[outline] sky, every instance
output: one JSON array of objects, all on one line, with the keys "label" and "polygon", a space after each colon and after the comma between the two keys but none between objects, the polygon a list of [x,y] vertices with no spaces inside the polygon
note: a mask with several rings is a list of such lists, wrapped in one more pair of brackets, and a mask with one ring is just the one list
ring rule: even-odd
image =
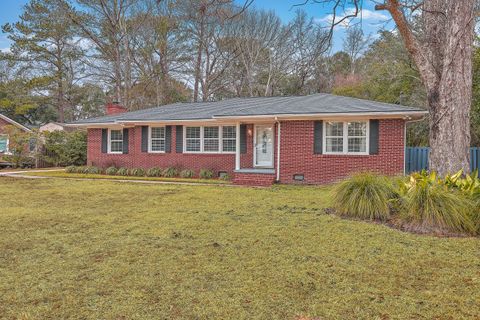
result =
[{"label": "sky", "polygon": [[[258,9],[273,10],[286,23],[292,19],[297,9],[301,8],[307,12],[316,22],[326,25],[331,21],[331,12],[329,8],[321,4],[309,4],[297,7],[294,7],[295,4],[301,4],[305,0],[254,0],[253,6]],[[380,29],[386,27],[391,29],[391,22],[388,24],[389,16],[384,12],[374,10],[372,1],[364,1],[364,7],[362,13],[361,25],[365,35],[370,35],[373,39]],[[1,0],[0,21],[0,25],[18,20],[18,16],[22,13],[22,8],[29,0]],[[342,42],[345,35],[345,27],[340,25],[334,30],[333,41],[333,53],[342,49]],[[0,33],[0,51],[4,51],[11,45],[5,34]],[[234,0],[240,3],[244,3],[244,0]]]}]

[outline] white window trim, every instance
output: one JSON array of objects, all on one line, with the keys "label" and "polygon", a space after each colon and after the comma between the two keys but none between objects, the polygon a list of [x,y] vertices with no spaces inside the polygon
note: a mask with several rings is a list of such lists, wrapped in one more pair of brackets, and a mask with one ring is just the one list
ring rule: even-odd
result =
[{"label": "white window trim", "polygon": [[[166,153],[166,151],[165,150],[161,151],[156,151],[152,150],[152,128],[164,128],[164,135],[165,147],[166,149],[166,126],[149,126],[148,133],[148,153]],[[159,139],[158,139],[156,140],[161,140]]]},{"label": "white window trim", "polygon": [[[369,155],[369,150],[370,130],[369,126],[371,121],[362,119],[356,120],[337,120],[331,119],[333,120],[325,120],[322,130],[323,130],[322,137],[322,144],[323,154],[330,155]],[[366,122],[366,152],[348,152],[348,122]],[[326,121],[335,122],[343,122],[343,152],[326,152]]]},{"label": "white window trim", "polygon": [[[183,126],[183,153],[192,154],[235,154],[235,151],[223,151],[223,127],[228,126],[235,127],[235,124],[224,124],[220,125],[193,125]],[[204,151],[204,127],[219,127],[219,151]],[[187,127],[200,127],[200,151],[187,151],[186,136],[186,131]],[[236,136],[235,140],[240,138]]]},{"label": "white window trim", "polygon": [[111,151],[111,141],[112,143],[111,136],[111,132],[112,130],[117,131],[122,131],[122,150],[123,148],[123,132],[121,128],[119,129],[115,129],[109,128],[108,131],[108,153],[111,154],[123,154],[123,150],[121,151]]}]

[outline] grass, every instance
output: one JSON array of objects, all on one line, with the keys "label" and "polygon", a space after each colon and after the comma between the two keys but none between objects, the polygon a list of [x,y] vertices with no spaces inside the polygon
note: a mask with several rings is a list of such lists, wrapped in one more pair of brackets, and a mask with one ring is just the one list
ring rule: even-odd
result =
[{"label": "grass", "polygon": [[205,179],[183,178],[152,177],[148,177],[144,176],[140,177],[136,176],[115,176],[99,174],[87,174],[71,173],[67,173],[63,171],[48,171],[46,172],[29,172],[21,175],[39,176],[59,178],[72,178],[77,179],[81,178],[94,179],[102,179],[125,180],[139,180],[152,181],[175,182],[197,183],[208,184],[228,184],[231,182],[217,179]]},{"label": "grass", "polygon": [[330,189],[321,187],[225,188],[214,186],[148,185],[119,183],[112,181],[81,181],[61,179],[26,180],[2,177],[0,183],[0,316],[7,319],[296,319],[302,316],[323,319],[478,319],[480,315],[480,240],[476,238],[438,238],[405,233],[377,224],[342,219],[322,212],[324,207],[330,206]]}]

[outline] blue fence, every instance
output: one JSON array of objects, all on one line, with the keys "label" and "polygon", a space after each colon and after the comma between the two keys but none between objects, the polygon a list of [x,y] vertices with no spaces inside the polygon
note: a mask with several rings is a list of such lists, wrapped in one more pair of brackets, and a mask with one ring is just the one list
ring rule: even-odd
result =
[{"label": "blue fence", "polygon": [[[424,170],[422,169],[428,170],[429,147],[406,147],[405,159],[406,173],[409,173]],[[470,150],[470,167],[471,171],[480,168],[480,147],[471,147]]]}]

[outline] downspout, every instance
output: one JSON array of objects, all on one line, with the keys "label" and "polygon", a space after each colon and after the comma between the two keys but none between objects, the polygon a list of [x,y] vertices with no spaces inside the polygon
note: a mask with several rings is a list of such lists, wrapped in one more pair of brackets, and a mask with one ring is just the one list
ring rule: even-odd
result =
[{"label": "downspout", "polygon": [[281,124],[278,120],[278,117],[275,117],[275,119],[277,126],[277,164],[276,177],[276,181],[279,182],[280,180],[280,153],[281,147],[280,149],[281,143],[281,138],[280,140],[281,134]]},{"label": "downspout", "polygon": [[407,124],[417,122],[423,121],[426,118],[424,117],[419,118],[421,119],[412,120],[410,116],[404,118],[405,122],[404,127],[404,159],[403,174],[405,177],[406,173],[406,158],[407,138]]}]

